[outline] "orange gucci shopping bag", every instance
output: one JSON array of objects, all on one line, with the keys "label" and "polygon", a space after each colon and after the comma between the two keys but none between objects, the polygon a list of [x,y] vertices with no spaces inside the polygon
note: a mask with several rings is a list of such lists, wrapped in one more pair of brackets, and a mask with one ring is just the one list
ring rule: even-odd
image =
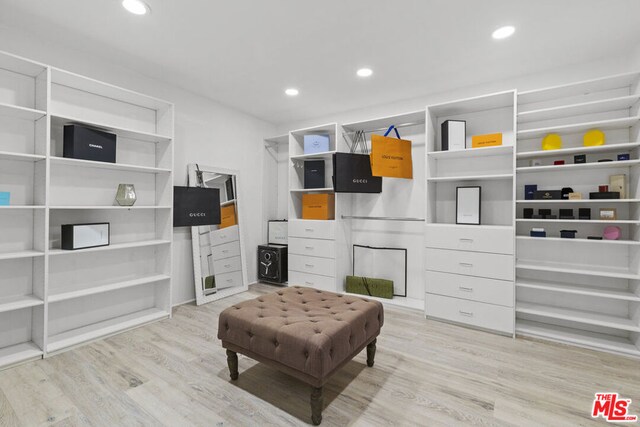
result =
[{"label": "orange gucci shopping bag", "polygon": [[[384,177],[413,179],[412,162],[412,152],[411,141],[401,139],[395,126],[390,126],[384,136],[380,135],[372,135],[372,145],[370,157],[371,167],[373,176]],[[397,138],[394,138],[386,136],[394,129]]]}]

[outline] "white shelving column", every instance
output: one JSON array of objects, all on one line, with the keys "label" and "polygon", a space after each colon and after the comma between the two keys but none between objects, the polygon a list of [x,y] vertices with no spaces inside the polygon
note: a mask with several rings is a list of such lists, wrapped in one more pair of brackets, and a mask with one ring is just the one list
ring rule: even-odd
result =
[{"label": "white shelving column", "polygon": [[[173,104],[61,70],[51,68],[49,163],[47,212],[49,228],[46,237],[48,268],[46,353],[57,352],[81,343],[170,316],[171,310],[171,284],[173,177]],[[63,158],[63,127],[67,124],[78,124],[101,129],[118,134],[116,164]],[[111,246],[73,251],[60,250],[60,226],[64,224],[110,222]],[[116,206],[114,199],[119,183],[134,184],[138,201],[130,208]]]},{"label": "white shelving column", "polygon": [[[516,331],[518,335],[537,337],[636,357],[640,356],[640,132],[640,73],[637,72],[522,93],[518,97],[517,190],[517,310]],[[624,199],[608,200],[589,199],[589,192],[598,192],[598,185],[609,185],[609,175],[626,174],[629,194]],[[557,190],[568,187],[582,194],[583,200],[524,200],[525,184],[536,184],[540,190]],[[606,145],[584,148],[582,137],[589,129],[601,129],[606,135]],[[541,151],[541,140],[548,133],[559,133],[564,141],[560,150]],[[524,219],[523,208],[550,208],[557,219]],[[620,226],[621,240],[588,240],[588,236],[602,236],[604,226]],[[572,209],[575,218],[579,217],[578,208],[589,208],[591,219],[559,219],[559,209]],[[616,208],[617,219],[599,220],[600,208]],[[545,227],[547,238],[529,238],[530,227]],[[578,230],[575,239],[559,238],[562,229]],[[585,154],[587,163],[574,165],[574,155]],[[630,160],[618,161],[617,154],[630,154]],[[566,165],[553,165],[555,160],[564,160]],[[531,159],[538,159],[540,164],[531,167]],[[597,163],[601,159],[611,159],[611,162]]]},{"label": "white shelving column", "polygon": [[[514,174],[516,130],[515,115],[515,91],[506,91],[427,107],[426,122],[426,218],[425,235],[426,257],[426,283],[425,312],[427,317],[457,323],[510,335],[514,335],[514,219],[515,199]],[[449,151],[441,151],[441,124],[446,120],[466,120],[467,147],[473,135],[502,133],[503,146]],[[481,186],[481,225],[456,225],[456,190],[457,186]]]},{"label": "white shelving column", "polygon": [[10,192],[10,206],[0,206],[0,305],[0,369],[9,366],[42,357],[44,348],[45,302],[46,275],[45,271],[46,199],[46,151],[48,66],[0,52],[0,192]]}]

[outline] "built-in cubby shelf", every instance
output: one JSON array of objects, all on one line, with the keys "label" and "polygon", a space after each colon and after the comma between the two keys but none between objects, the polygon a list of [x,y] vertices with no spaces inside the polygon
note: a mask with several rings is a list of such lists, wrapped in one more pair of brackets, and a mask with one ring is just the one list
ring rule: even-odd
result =
[{"label": "built-in cubby shelf", "polygon": [[[0,51],[0,191],[10,191],[10,206],[0,206],[0,314],[0,369],[30,360],[133,327],[170,316],[171,301],[173,172],[173,107],[171,103],[12,55]],[[97,162],[63,157],[63,126],[75,124],[115,133],[117,137],[116,163]],[[60,249],[60,224],[110,222],[112,245],[73,251]],[[138,202],[132,207],[114,206],[118,183],[135,184]]]},{"label": "built-in cubby shelf", "polygon": [[517,259],[516,268],[522,270],[542,271],[547,272],[563,273],[579,275],[604,277],[625,279],[636,280],[640,280],[640,273],[635,272],[627,268],[587,265],[574,265],[566,263],[561,263],[549,261],[531,261],[524,259]]},{"label": "built-in cubby shelf", "polygon": [[529,241],[527,240],[542,242],[548,241],[549,242],[575,243],[580,244],[585,243],[600,244],[609,245],[607,244],[620,245],[636,246],[640,245],[640,241],[632,240],[610,240],[604,239],[600,240],[596,239],[574,238],[546,237],[517,236],[517,240]]},{"label": "built-in cubby shelf", "polygon": [[518,131],[517,136],[519,138],[526,139],[542,137],[550,133],[566,134],[583,132],[595,128],[603,130],[629,128],[637,124],[640,120],[640,116],[635,116],[631,117],[628,117],[613,119],[593,121],[573,124],[552,126]]},{"label": "built-in cubby shelf", "polygon": [[554,150],[539,150],[518,152],[516,155],[517,159],[543,158],[546,157],[559,157],[577,154],[583,154],[587,155],[592,154],[613,152],[615,153],[628,152],[636,148],[640,147],[640,142],[626,142],[624,143],[617,143],[586,147],[585,146],[571,147]]},{"label": "built-in cubby shelf", "polygon": [[626,168],[640,165],[640,160],[628,160],[624,161],[619,161],[597,162],[578,164],[551,165],[541,166],[534,166],[520,167],[516,168],[517,172],[525,173],[542,172],[546,173],[553,172],[563,172],[567,170],[587,170],[598,169],[621,168]]},{"label": "built-in cubby shelf", "polygon": [[534,279],[516,278],[516,287],[521,288],[535,289],[545,291],[595,297],[600,298],[614,299],[628,301],[640,302],[640,295],[628,290],[591,286],[585,286],[577,284],[570,284],[559,282],[538,280]]}]

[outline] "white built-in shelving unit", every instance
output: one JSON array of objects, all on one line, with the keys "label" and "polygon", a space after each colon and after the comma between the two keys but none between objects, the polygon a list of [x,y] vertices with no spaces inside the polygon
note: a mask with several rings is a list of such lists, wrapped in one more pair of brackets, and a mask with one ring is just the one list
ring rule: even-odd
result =
[{"label": "white built-in shelving unit", "polygon": [[[10,206],[0,207],[0,368],[30,360],[155,320],[170,316],[171,298],[171,265],[173,182],[173,104],[5,53],[0,53],[0,191],[11,192]],[[63,158],[63,125],[71,123],[107,130],[118,135],[117,164]],[[111,226],[111,246],[73,251],[60,250],[60,224],[109,222]],[[114,206],[115,194],[119,183],[134,183],[138,199],[133,208]]]},{"label": "white built-in shelving unit", "polygon": [[[640,232],[640,156],[640,72],[621,75],[521,93],[518,97],[517,188],[517,278],[516,331],[518,335],[536,337],[640,357]],[[609,184],[609,175],[627,174],[629,194],[625,200],[589,200],[589,192],[598,192],[598,185]],[[524,200],[525,184],[536,184],[541,190],[558,190],[567,186],[582,194],[584,200]],[[523,208],[552,209],[552,214],[558,215],[558,209],[573,209],[576,219],[578,208],[591,208],[591,220],[550,219],[523,219]],[[585,131],[600,128],[606,135],[606,145],[584,148],[582,139]],[[541,140],[547,133],[559,133],[563,140],[562,149],[541,151]],[[621,240],[588,240],[587,236],[601,236],[604,226],[615,225],[622,229]],[[616,208],[616,220],[599,220],[599,208]],[[545,227],[547,238],[529,238],[529,230],[533,227]],[[576,239],[563,239],[558,236],[563,229],[577,230]],[[573,155],[586,154],[587,164],[574,164]],[[618,161],[616,156],[621,153],[630,154],[630,161]],[[538,159],[542,165],[530,166],[530,159]],[[564,160],[566,165],[553,165],[553,160]],[[611,162],[597,163],[602,159],[611,159]]]},{"label": "white built-in shelving unit", "polygon": [[[426,197],[425,256],[426,280],[425,313],[427,317],[453,322],[510,335],[514,334],[514,216],[515,202],[514,175],[516,128],[516,91],[507,91],[427,107],[426,149]],[[467,147],[471,147],[471,138],[475,135],[502,133],[502,146],[443,151],[441,145],[441,124],[447,120],[465,120]],[[462,186],[481,186],[481,225],[456,225],[456,188]]]}]

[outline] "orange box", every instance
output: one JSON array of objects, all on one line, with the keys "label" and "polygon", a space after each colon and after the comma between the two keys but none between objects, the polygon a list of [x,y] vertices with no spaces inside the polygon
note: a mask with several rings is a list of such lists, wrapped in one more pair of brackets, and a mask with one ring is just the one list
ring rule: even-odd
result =
[{"label": "orange box", "polygon": [[331,220],[335,219],[335,195],[328,193],[306,193],[302,195],[302,219],[323,220]]},{"label": "orange box", "polygon": [[496,133],[494,134],[476,135],[472,136],[472,148],[479,148],[495,146],[502,146],[502,133]]},{"label": "orange box", "polygon": [[237,224],[236,207],[235,203],[225,206],[221,207],[221,222],[218,229],[221,229],[232,226]]}]

